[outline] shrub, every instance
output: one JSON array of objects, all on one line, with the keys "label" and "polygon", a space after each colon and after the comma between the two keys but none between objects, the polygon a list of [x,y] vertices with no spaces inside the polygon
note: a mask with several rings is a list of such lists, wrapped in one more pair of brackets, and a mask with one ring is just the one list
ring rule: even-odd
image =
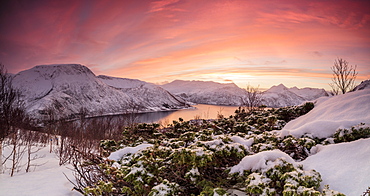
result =
[{"label": "shrub", "polygon": [[339,129],[335,132],[334,137],[334,142],[337,143],[344,142],[348,142],[360,139],[361,138],[369,138],[370,136],[370,127],[364,125],[366,124],[362,123],[360,125],[354,126],[349,129]]}]

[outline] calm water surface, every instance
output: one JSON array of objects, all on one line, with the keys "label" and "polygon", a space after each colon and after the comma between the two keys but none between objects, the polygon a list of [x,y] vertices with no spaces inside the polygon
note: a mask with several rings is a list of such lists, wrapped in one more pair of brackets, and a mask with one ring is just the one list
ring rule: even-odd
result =
[{"label": "calm water surface", "polygon": [[218,113],[220,113],[225,116],[229,116],[234,114],[235,110],[239,108],[236,106],[225,106],[215,105],[197,104],[199,105],[194,105],[193,108],[174,111],[159,112],[155,112],[140,114],[137,117],[137,122],[148,123],[163,123],[167,124],[168,123],[172,123],[173,120],[178,120],[181,116],[185,121],[197,118],[206,119],[213,119],[217,118]]}]

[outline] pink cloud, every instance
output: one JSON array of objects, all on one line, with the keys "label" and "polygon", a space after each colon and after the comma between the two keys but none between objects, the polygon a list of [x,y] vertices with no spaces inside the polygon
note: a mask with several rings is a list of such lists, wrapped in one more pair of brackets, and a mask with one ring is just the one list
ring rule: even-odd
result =
[{"label": "pink cloud", "polygon": [[180,0],[159,0],[151,2],[151,7],[149,11],[150,12],[155,12],[162,11],[166,9],[168,9],[169,6],[173,4],[178,2]]}]

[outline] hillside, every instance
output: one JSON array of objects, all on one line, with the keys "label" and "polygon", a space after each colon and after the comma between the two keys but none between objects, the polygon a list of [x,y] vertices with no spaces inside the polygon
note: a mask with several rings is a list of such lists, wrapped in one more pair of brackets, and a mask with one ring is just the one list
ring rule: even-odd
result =
[{"label": "hillside", "polygon": [[[88,116],[95,116],[130,112],[134,110],[140,112],[166,110],[184,107],[184,103],[179,100],[173,99],[169,99],[169,93],[165,91],[160,91],[146,100],[142,93],[134,93],[138,88],[134,88],[131,92],[129,88],[125,89],[130,92],[126,92],[119,88],[108,85],[105,81],[104,77],[98,78],[91,70],[84,66],[79,64],[60,64],[56,65],[40,65],[28,70],[23,71],[15,75],[13,81],[15,87],[21,90],[27,111],[38,116],[42,116],[50,108],[55,108],[59,117],[72,117],[79,113],[82,108],[87,111]],[[154,87],[147,85],[145,89],[147,90]],[[153,102],[152,100],[158,100]],[[145,82],[140,83],[145,84]]]},{"label": "hillside", "polygon": [[307,114],[286,124],[282,131],[282,136],[291,135],[298,137],[308,134],[314,137],[323,138],[331,137],[338,128],[347,128],[363,123],[370,123],[370,88],[357,91],[331,97],[320,98],[317,102],[315,108]]},{"label": "hillside", "polygon": [[105,83],[110,86],[125,93],[131,97],[135,97],[136,101],[146,108],[150,108],[154,111],[159,111],[164,109],[177,109],[183,107],[189,107],[182,98],[173,95],[167,91],[160,87],[154,84],[134,79],[120,78],[100,75],[98,78]]}]

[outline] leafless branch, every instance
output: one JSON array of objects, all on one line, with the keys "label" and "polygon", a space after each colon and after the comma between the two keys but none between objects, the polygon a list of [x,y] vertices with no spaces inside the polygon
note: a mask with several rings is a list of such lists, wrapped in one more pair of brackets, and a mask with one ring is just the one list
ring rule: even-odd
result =
[{"label": "leafless branch", "polygon": [[347,61],[341,58],[339,58],[335,60],[334,64],[331,68],[331,69],[333,73],[332,83],[328,84],[331,86],[333,94],[337,95],[340,93],[344,94],[347,92],[352,91],[355,86],[355,80],[358,73],[356,70],[357,66],[355,65],[356,66],[349,65]]}]

